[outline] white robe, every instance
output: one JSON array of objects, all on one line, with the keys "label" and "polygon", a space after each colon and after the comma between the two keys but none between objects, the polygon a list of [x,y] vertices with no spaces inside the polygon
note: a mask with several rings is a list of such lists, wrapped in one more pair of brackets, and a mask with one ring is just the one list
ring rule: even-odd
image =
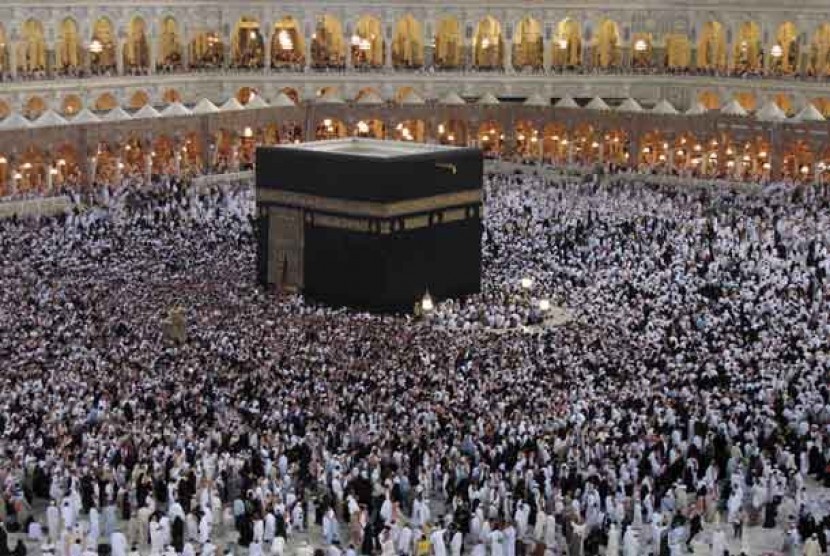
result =
[{"label": "white robe", "polygon": [[60,512],[56,506],[50,504],[46,512],[49,537],[52,543],[56,543],[60,536]]},{"label": "white robe", "polygon": [[608,537],[608,541],[607,545],[606,556],[619,556],[620,546],[619,547],[620,538],[619,530],[613,523],[609,530]]},{"label": "white robe", "polygon": [[516,550],[516,530],[512,525],[505,528],[504,533],[504,556],[515,556]]},{"label": "white robe", "polygon": [[118,531],[111,533],[110,539],[111,551],[111,556],[127,556],[127,542],[126,538],[124,534]]},{"label": "white robe", "polygon": [[504,534],[499,529],[495,529],[489,534],[491,556],[504,556]]},{"label": "white robe", "polygon": [[100,535],[100,525],[99,512],[95,507],[91,507],[89,514],[89,532],[88,536],[90,541],[95,543],[96,548],[97,546],[97,542]]},{"label": "white robe", "polygon": [[155,555],[161,554],[165,545],[164,540],[164,532],[160,524],[154,521],[150,523],[149,529],[150,531],[150,535],[151,553]]},{"label": "white robe", "polygon": [[430,535],[430,541],[432,545],[433,553],[434,556],[447,556],[445,541],[444,543],[444,530],[440,529],[435,529]]},{"label": "white robe", "polygon": [[461,532],[457,531],[453,536],[451,543],[451,556],[461,556],[462,549],[463,545],[463,536]]},{"label": "white robe", "polygon": [[633,530],[630,526],[626,531],[624,537],[624,541],[623,552],[624,556],[640,556],[638,553],[639,547],[639,543]]},{"label": "white robe", "polygon": [[713,532],[712,537],[711,552],[712,556],[723,556],[726,549],[726,542],[725,533],[721,530],[717,530]]},{"label": "white robe", "polygon": [[555,516],[552,514],[546,516],[545,532],[544,541],[547,547],[550,548],[556,546],[556,525]]},{"label": "white robe", "polygon": [[276,519],[272,512],[268,512],[264,519],[264,540],[269,543],[272,542],[276,535]]}]

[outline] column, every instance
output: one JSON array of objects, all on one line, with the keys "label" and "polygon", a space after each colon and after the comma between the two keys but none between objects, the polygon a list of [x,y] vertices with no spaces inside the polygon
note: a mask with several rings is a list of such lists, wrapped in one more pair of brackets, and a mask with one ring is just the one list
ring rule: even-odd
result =
[{"label": "column", "polygon": [[550,69],[552,62],[552,45],[545,41],[543,41],[543,68],[546,73],[550,71]]},{"label": "column", "polygon": [[9,58],[10,72],[12,77],[16,78],[18,74],[17,48],[17,42],[13,41],[10,44]]},{"label": "column", "polygon": [[629,140],[628,151],[628,155],[627,166],[630,168],[636,168],[638,164],[639,154],[640,151],[639,146],[639,138],[635,136],[630,136]]},{"label": "column", "polygon": [[568,140],[568,150],[567,154],[568,166],[573,165],[574,161],[574,155],[575,151],[574,146],[573,139]]},{"label": "column", "polygon": [[149,41],[149,74],[152,75],[156,73],[156,65],[158,62],[158,46],[157,41],[151,38]]},{"label": "column", "polygon": [[601,165],[605,164],[604,163],[604,136],[600,131],[600,139],[598,142],[598,160]]},{"label": "column", "polygon": [[152,167],[153,159],[151,155],[147,154],[145,157],[145,179],[148,184],[151,182],[152,172]]},{"label": "column", "polygon": [[274,27],[268,23],[263,34],[263,65],[264,73],[269,73],[272,68],[272,42]]},{"label": "column", "polygon": [[305,68],[307,72],[311,69],[312,61],[312,47],[313,39],[309,36],[305,43]]},{"label": "column", "polygon": [[57,173],[56,169],[53,165],[52,161],[47,159],[46,164],[47,168],[46,175],[46,189],[45,193],[48,195],[52,193],[53,189],[54,181],[54,177]]},{"label": "column", "polygon": [[124,75],[124,40],[119,40],[117,45],[116,52],[116,61],[117,71],[118,75]]},{"label": "column", "polygon": [[505,72],[511,73],[513,69],[512,62],[512,56],[513,44],[511,40],[505,40],[503,48],[504,48],[503,57],[503,67]]},{"label": "column", "polygon": [[385,69],[390,70],[393,68],[392,45],[393,40],[385,40],[384,43],[385,56],[384,65]]},{"label": "column", "polygon": [[345,67],[348,72],[353,69],[352,51],[351,36],[346,36],[348,37],[344,37],[344,44],[346,45],[345,52],[346,50],[345,63]]},{"label": "column", "polygon": [[182,39],[181,58],[182,64],[185,70],[189,70],[190,62],[190,42],[188,34],[186,29],[183,29],[182,35]]},{"label": "column", "polygon": [[669,146],[667,150],[667,169],[669,174],[672,174],[674,169],[674,155],[675,151],[674,146],[674,142],[670,140],[669,142]]},{"label": "column", "polygon": [[89,182],[94,184],[96,182],[97,174],[97,158],[94,154],[93,156],[89,157]]}]

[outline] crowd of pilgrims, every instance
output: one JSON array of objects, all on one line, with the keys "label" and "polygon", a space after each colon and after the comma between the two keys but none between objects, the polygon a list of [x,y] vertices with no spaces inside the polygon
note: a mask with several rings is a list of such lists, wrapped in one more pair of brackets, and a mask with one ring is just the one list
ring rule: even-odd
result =
[{"label": "crowd of pilgrims", "polygon": [[[750,553],[749,529],[772,534],[771,551],[812,556],[827,554],[829,520],[821,492],[830,485],[830,412],[827,286],[830,239],[828,201],[808,189],[759,191],[661,186],[633,177],[585,180],[502,172],[486,177],[482,294],[440,304],[424,319],[322,308],[300,297],[262,289],[255,281],[256,224],[250,188],[220,187],[200,192],[171,180],[101,191],[96,203],[55,218],[0,222],[0,554],[25,554],[28,546],[53,555],[126,554],[247,554],[456,556],[661,555]],[[567,307],[574,318],[567,325],[526,327],[542,298]],[[173,305],[185,309],[188,339],[179,345],[165,340],[161,324]],[[533,279],[530,291],[518,285],[523,276]]]}]

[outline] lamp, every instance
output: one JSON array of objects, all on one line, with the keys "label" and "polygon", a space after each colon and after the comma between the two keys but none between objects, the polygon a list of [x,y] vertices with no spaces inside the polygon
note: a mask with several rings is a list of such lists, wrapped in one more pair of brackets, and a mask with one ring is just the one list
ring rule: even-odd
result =
[{"label": "lamp", "polygon": [[30,162],[26,162],[22,164],[21,168],[24,170],[29,170],[32,168],[32,164]]},{"label": "lamp", "polygon": [[103,50],[103,46],[101,42],[97,39],[94,39],[90,44],[88,48],[91,53],[96,54],[100,54]]},{"label": "lamp", "polygon": [[568,43],[567,39],[563,38],[558,41],[558,46],[560,50],[566,50],[568,46]]},{"label": "lamp", "polygon": [[432,298],[427,289],[424,295],[421,300],[420,304],[421,306],[421,310],[423,314],[428,314],[434,310],[434,303]]},{"label": "lamp", "polygon": [[783,49],[780,44],[776,44],[772,46],[770,53],[772,57],[777,59],[782,57],[783,55]]},{"label": "lamp", "polygon": [[22,180],[23,175],[19,172],[16,172],[13,177],[16,180]]},{"label": "lamp", "polygon": [[648,48],[646,41],[642,39],[638,39],[635,43],[634,48],[636,52],[640,53],[645,52]]},{"label": "lamp", "polygon": [[50,174],[50,175],[54,176],[58,175],[59,172],[58,172],[57,168],[50,168],[49,172]]},{"label": "lamp", "polygon": [[369,131],[369,125],[365,122],[361,120],[357,123],[357,127],[358,133],[368,133]]},{"label": "lamp", "polygon": [[245,127],[243,131],[243,137],[247,138],[251,138],[253,135],[253,130],[249,127]]},{"label": "lamp", "polygon": [[290,35],[285,29],[279,31],[278,36],[278,40],[281,50],[294,50],[293,41]]},{"label": "lamp", "polygon": [[0,156],[0,164],[7,164],[7,158],[4,156]]}]

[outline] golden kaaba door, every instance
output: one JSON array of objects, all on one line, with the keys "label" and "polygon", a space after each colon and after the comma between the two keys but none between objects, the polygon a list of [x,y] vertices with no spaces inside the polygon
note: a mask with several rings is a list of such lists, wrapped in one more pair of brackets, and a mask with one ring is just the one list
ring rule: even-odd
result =
[{"label": "golden kaaba door", "polygon": [[301,209],[278,207],[269,208],[270,216],[268,275],[268,282],[276,285],[282,289],[300,291],[303,287],[303,258],[304,240],[303,215]]}]

